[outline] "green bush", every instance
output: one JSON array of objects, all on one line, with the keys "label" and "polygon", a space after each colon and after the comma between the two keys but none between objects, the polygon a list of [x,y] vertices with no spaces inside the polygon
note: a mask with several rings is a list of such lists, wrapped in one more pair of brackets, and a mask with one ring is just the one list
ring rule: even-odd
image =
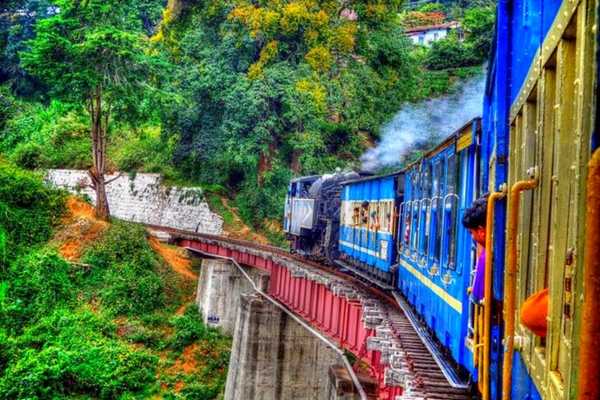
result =
[{"label": "green bush", "polygon": [[163,291],[163,284],[159,276],[152,270],[144,269],[133,263],[124,263],[122,264],[113,264],[104,274],[104,287],[100,291],[100,296],[104,305],[108,307],[117,314],[133,315],[137,315],[149,312],[161,307],[165,304],[165,295]]},{"label": "green bush", "polygon": [[172,347],[178,350],[181,350],[185,347],[200,339],[207,340],[215,340],[220,336],[216,330],[207,327],[202,321],[202,317],[196,305],[197,304],[191,304],[186,309],[183,315],[174,317],[172,323],[175,329],[175,332],[172,343]]},{"label": "green bush", "polygon": [[200,383],[193,383],[185,386],[181,393],[185,399],[196,400],[211,400],[216,399],[219,394],[223,389],[223,385],[208,385]]},{"label": "green bush", "polygon": [[147,242],[145,232],[142,226],[119,221],[115,221],[99,241],[86,251],[83,259],[85,263],[92,265],[93,271],[88,283],[96,287],[103,304],[113,312],[117,314],[137,315],[149,312],[163,306],[165,302],[164,284],[157,272],[158,262],[155,254]]},{"label": "green bush", "polygon": [[160,128],[154,127],[145,127],[140,130],[133,130],[113,135],[113,144],[111,147],[111,158],[115,163],[120,171],[138,171],[156,173],[161,173],[168,178],[178,175],[174,170],[171,162],[175,145],[174,138],[168,139],[162,136]]},{"label": "green bush", "polygon": [[126,263],[134,264],[137,269],[144,270],[153,269],[158,261],[154,253],[150,247],[146,239],[146,234],[143,226],[136,224],[115,220],[108,230],[103,234],[102,238],[91,246],[86,252],[84,256],[84,262],[91,264],[98,268],[105,269],[117,264]]},{"label": "green bush", "polygon": [[70,275],[70,265],[55,253],[47,250],[40,250],[21,257],[12,263],[8,275],[8,286],[6,292],[6,297],[0,310],[0,315],[5,321],[4,326],[12,331],[18,331],[27,323],[44,315],[59,305],[65,305],[73,299],[75,292],[75,287]]},{"label": "green bush", "polygon": [[157,358],[142,350],[133,350],[122,344],[114,337],[114,325],[89,311],[74,312],[67,309],[58,309],[48,316],[43,318],[17,339],[12,352],[16,356],[0,376],[0,399],[25,398],[55,398],[84,395],[102,399],[113,399],[123,395],[135,393],[141,394],[155,379]]},{"label": "green bush", "polygon": [[0,160],[0,225],[3,229],[5,238],[6,248],[10,248],[9,257],[18,255],[22,248],[35,245],[47,241],[50,237],[53,228],[59,221],[64,209],[65,192],[46,187],[40,176],[22,170],[9,163]]},{"label": "green bush", "polygon": [[27,142],[25,143],[20,143],[11,154],[11,158],[14,163],[20,167],[33,170],[44,166],[48,164],[48,161],[44,153],[44,148],[39,143]]},{"label": "green bush", "polygon": [[475,55],[472,48],[463,42],[459,41],[454,33],[445,38],[433,43],[425,60],[425,66],[432,70],[442,70],[452,68],[471,66],[480,64],[481,60]]}]

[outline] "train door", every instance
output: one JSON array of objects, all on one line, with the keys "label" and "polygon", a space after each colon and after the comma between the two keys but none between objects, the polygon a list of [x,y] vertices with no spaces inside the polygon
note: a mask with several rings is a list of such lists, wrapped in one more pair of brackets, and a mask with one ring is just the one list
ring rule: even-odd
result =
[{"label": "train door", "polygon": [[284,211],[284,216],[283,229],[286,233],[290,231],[291,213],[291,203],[292,193],[293,183],[288,184],[288,190],[285,198]]},{"label": "train door", "polygon": [[[462,363],[471,371],[477,366],[481,345],[479,334],[481,330],[480,306],[474,304],[467,292],[467,288],[471,286],[474,273],[477,251],[477,247],[468,231],[461,222],[467,209],[479,195],[477,181],[477,168],[479,157],[477,146],[477,126],[473,125],[460,134],[457,140],[456,151],[453,158],[448,160],[448,168],[455,168],[455,175],[452,180],[455,189],[449,189],[449,196],[447,201],[449,205],[456,204],[452,212],[456,213],[455,232],[455,245],[452,250],[455,258],[449,258],[449,263],[454,262],[452,268],[448,268],[448,273],[456,283],[455,297],[461,300],[463,306],[461,318],[461,333],[465,339],[465,346],[460,347]],[[472,353],[467,355],[466,348]]]},{"label": "train door", "polygon": [[[582,282],[577,282],[581,269],[580,256],[583,250],[583,229],[585,165],[589,158],[590,120],[591,91],[593,71],[590,50],[585,47],[589,20],[585,0],[565,11],[560,18],[564,19],[552,35],[558,39],[546,47],[540,61],[539,72],[530,76],[520,97],[511,108],[511,121],[509,187],[514,189],[517,182],[529,180],[535,182],[533,189],[521,192],[519,214],[507,220],[507,231],[516,228],[516,278],[513,291],[510,274],[506,277],[505,318],[513,316],[515,323],[515,355],[513,364],[524,362],[536,386],[545,399],[566,399],[573,395],[572,377],[576,372],[573,366],[576,361],[574,344],[576,309],[576,293]],[[536,335],[520,323],[520,311],[526,299],[544,289],[549,289],[548,326],[546,337]],[[512,189],[509,199],[509,215],[517,197],[516,191]],[[515,309],[507,309],[508,298],[515,294]],[[514,399],[518,398],[518,384],[511,387]],[[507,260],[511,252],[508,245]],[[510,260],[506,268],[510,270]]]}]

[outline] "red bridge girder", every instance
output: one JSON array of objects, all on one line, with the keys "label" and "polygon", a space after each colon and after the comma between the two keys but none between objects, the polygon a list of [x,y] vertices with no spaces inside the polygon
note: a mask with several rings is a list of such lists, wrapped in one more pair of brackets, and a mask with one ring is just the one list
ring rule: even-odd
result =
[{"label": "red bridge girder", "polygon": [[361,301],[349,298],[345,293],[336,293],[336,289],[325,284],[302,276],[294,276],[294,272],[287,266],[275,261],[266,254],[237,246],[237,248],[225,247],[217,241],[183,238],[176,243],[180,246],[211,255],[233,259],[239,264],[260,269],[270,275],[268,294],[286,306],[320,332],[367,364],[369,374],[379,383],[378,399],[393,400],[402,394],[402,387],[398,385],[389,385],[385,377],[387,365],[382,364],[380,351],[367,350],[367,338],[375,336],[375,329],[365,327],[363,315],[363,305]]}]

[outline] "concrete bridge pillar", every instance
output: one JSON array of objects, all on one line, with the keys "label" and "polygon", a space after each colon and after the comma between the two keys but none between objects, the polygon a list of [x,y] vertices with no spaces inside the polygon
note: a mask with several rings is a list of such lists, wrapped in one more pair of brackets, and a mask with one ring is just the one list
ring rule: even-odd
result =
[{"label": "concrete bridge pillar", "polygon": [[292,399],[299,400],[327,399],[329,388],[328,368],[337,360],[337,354],[307,330],[270,302],[259,296],[252,294],[242,295],[236,323],[233,345],[225,393],[225,400],[249,399],[264,400]]},{"label": "concrete bridge pillar", "polygon": [[[351,380],[337,353],[274,304],[256,293],[248,281],[229,260],[203,259],[197,295],[197,302],[206,323],[219,328],[225,333],[234,336],[225,391],[225,400],[353,400],[358,398]],[[246,271],[261,290],[267,293],[269,278],[268,274],[249,267]]]},{"label": "concrete bridge pillar", "polygon": [[[230,261],[221,259],[203,259],[201,267],[196,300],[205,324],[218,328],[227,335],[233,336],[237,313],[240,302],[240,294],[245,293],[250,293],[254,291],[251,284]],[[246,271],[261,290],[266,291],[268,287],[269,275],[253,268],[247,268]]]}]

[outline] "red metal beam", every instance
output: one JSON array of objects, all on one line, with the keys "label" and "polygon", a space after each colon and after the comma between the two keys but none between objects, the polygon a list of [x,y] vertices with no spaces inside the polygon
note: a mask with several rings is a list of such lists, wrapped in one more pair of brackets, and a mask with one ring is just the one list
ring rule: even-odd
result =
[{"label": "red metal beam", "polygon": [[384,374],[385,366],[379,363],[380,358],[373,352],[366,352],[366,347],[367,338],[374,335],[374,331],[366,328],[362,320],[363,314],[362,306],[359,301],[349,300],[340,295],[334,294],[331,289],[322,284],[301,276],[295,277],[289,269],[271,260],[239,250],[233,250],[222,247],[214,243],[208,243],[198,240],[183,239],[179,242],[180,246],[198,250],[208,254],[235,259],[238,263],[263,270],[270,273],[269,294],[305,320],[312,326],[338,343],[343,348],[351,352],[369,366],[369,373],[379,381],[380,391],[379,398],[393,400],[395,395],[401,394],[402,390],[398,387],[387,387],[384,383]]}]

